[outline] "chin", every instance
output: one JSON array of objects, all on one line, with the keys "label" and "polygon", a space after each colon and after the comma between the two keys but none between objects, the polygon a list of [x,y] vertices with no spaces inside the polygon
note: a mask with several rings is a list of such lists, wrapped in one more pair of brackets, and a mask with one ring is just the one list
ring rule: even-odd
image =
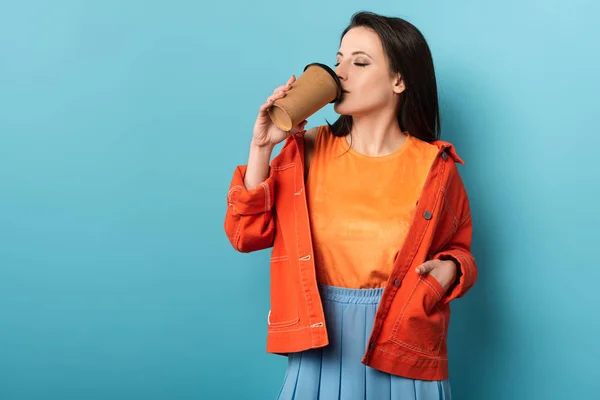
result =
[{"label": "chin", "polygon": [[351,115],[352,113],[352,109],[343,101],[334,104],[334,110],[337,114],[344,115]]},{"label": "chin", "polygon": [[[341,101],[334,103],[334,110],[337,114],[349,116],[356,116],[367,115],[372,113],[381,111],[381,110],[386,108],[386,104],[387,103],[370,101],[371,100],[349,102],[343,98]],[[388,102],[387,106],[389,106]]]}]

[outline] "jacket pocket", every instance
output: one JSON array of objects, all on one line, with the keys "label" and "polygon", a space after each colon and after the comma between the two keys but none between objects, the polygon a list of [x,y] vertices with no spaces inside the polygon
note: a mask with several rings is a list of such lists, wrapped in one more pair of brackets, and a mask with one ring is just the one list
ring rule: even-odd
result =
[{"label": "jacket pocket", "polygon": [[290,326],[298,323],[299,317],[297,299],[297,292],[294,278],[296,271],[294,271],[287,256],[271,257],[271,273],[270,292],[271,308],[268,315],[268,324],[270,328],[276,328]]},{"label": "jacket pocket", "polygon": [[446,336],[447,320],[445,313],[439,308],[439,302],[443,294],[443,288],[433,276],[428,274],[419,278],[415,285],[393,327],[390,340],[395,343],[414,351],[431,356],[439,355],[442,343]]}]

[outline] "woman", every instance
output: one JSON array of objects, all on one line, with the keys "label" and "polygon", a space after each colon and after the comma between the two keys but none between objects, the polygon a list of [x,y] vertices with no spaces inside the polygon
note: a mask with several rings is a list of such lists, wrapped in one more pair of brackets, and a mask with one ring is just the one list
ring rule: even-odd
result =
[{"label": "woman", "polygon": [[[364,12],[355,14],[342,36],[335,71],[340,78],[344,95],[333,105],[340,118],[334,123],[304,131],[305,121],[288,133],[273,126],[266,111],[292,87],[294,76],[260,107],[247,165],[236,168],[229,192],[225,229],[234,248],[244,253],[271,247],[271,309],[268,315],[267,351],[288,356],[288,369],[278,398],[283,399],[450,399],[446,338],[450,313],[449,302],[465,294],[475,282],[478,273],[470,249],[472,230],[468,198],[455,164],[462,163],[451,144],[438,140],[440,127],[434,67],[428,45],[419,30],[405,20]],[[274,145],[286,140],[281,152],[269,163]]]}]

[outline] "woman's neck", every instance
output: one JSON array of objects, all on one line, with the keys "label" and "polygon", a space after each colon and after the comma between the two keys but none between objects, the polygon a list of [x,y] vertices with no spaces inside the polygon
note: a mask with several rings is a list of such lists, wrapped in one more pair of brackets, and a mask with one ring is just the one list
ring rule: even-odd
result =
[{"label": "woman's neck", "polygon": [[388,115],[380,115],[382,114],[363,116],[353,116],[352,127],[350,134],[346,138],[354,150],[365,155],[375,157],[384,156],[392,153],[399,149],[405,142],[407,135],[403,133],[398,124],[395,113]]}]

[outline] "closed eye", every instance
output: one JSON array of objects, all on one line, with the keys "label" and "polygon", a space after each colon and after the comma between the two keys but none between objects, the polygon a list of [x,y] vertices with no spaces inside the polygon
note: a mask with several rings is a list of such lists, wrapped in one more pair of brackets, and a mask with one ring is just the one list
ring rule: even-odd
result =
[{"label": "closed eye", "polygon": [[[355,66],[364,67],[369,65],[370,64],[362,63],[354,63]],[[333,65],[336,67],[339,66],[340,63],[337,63]]]}]

